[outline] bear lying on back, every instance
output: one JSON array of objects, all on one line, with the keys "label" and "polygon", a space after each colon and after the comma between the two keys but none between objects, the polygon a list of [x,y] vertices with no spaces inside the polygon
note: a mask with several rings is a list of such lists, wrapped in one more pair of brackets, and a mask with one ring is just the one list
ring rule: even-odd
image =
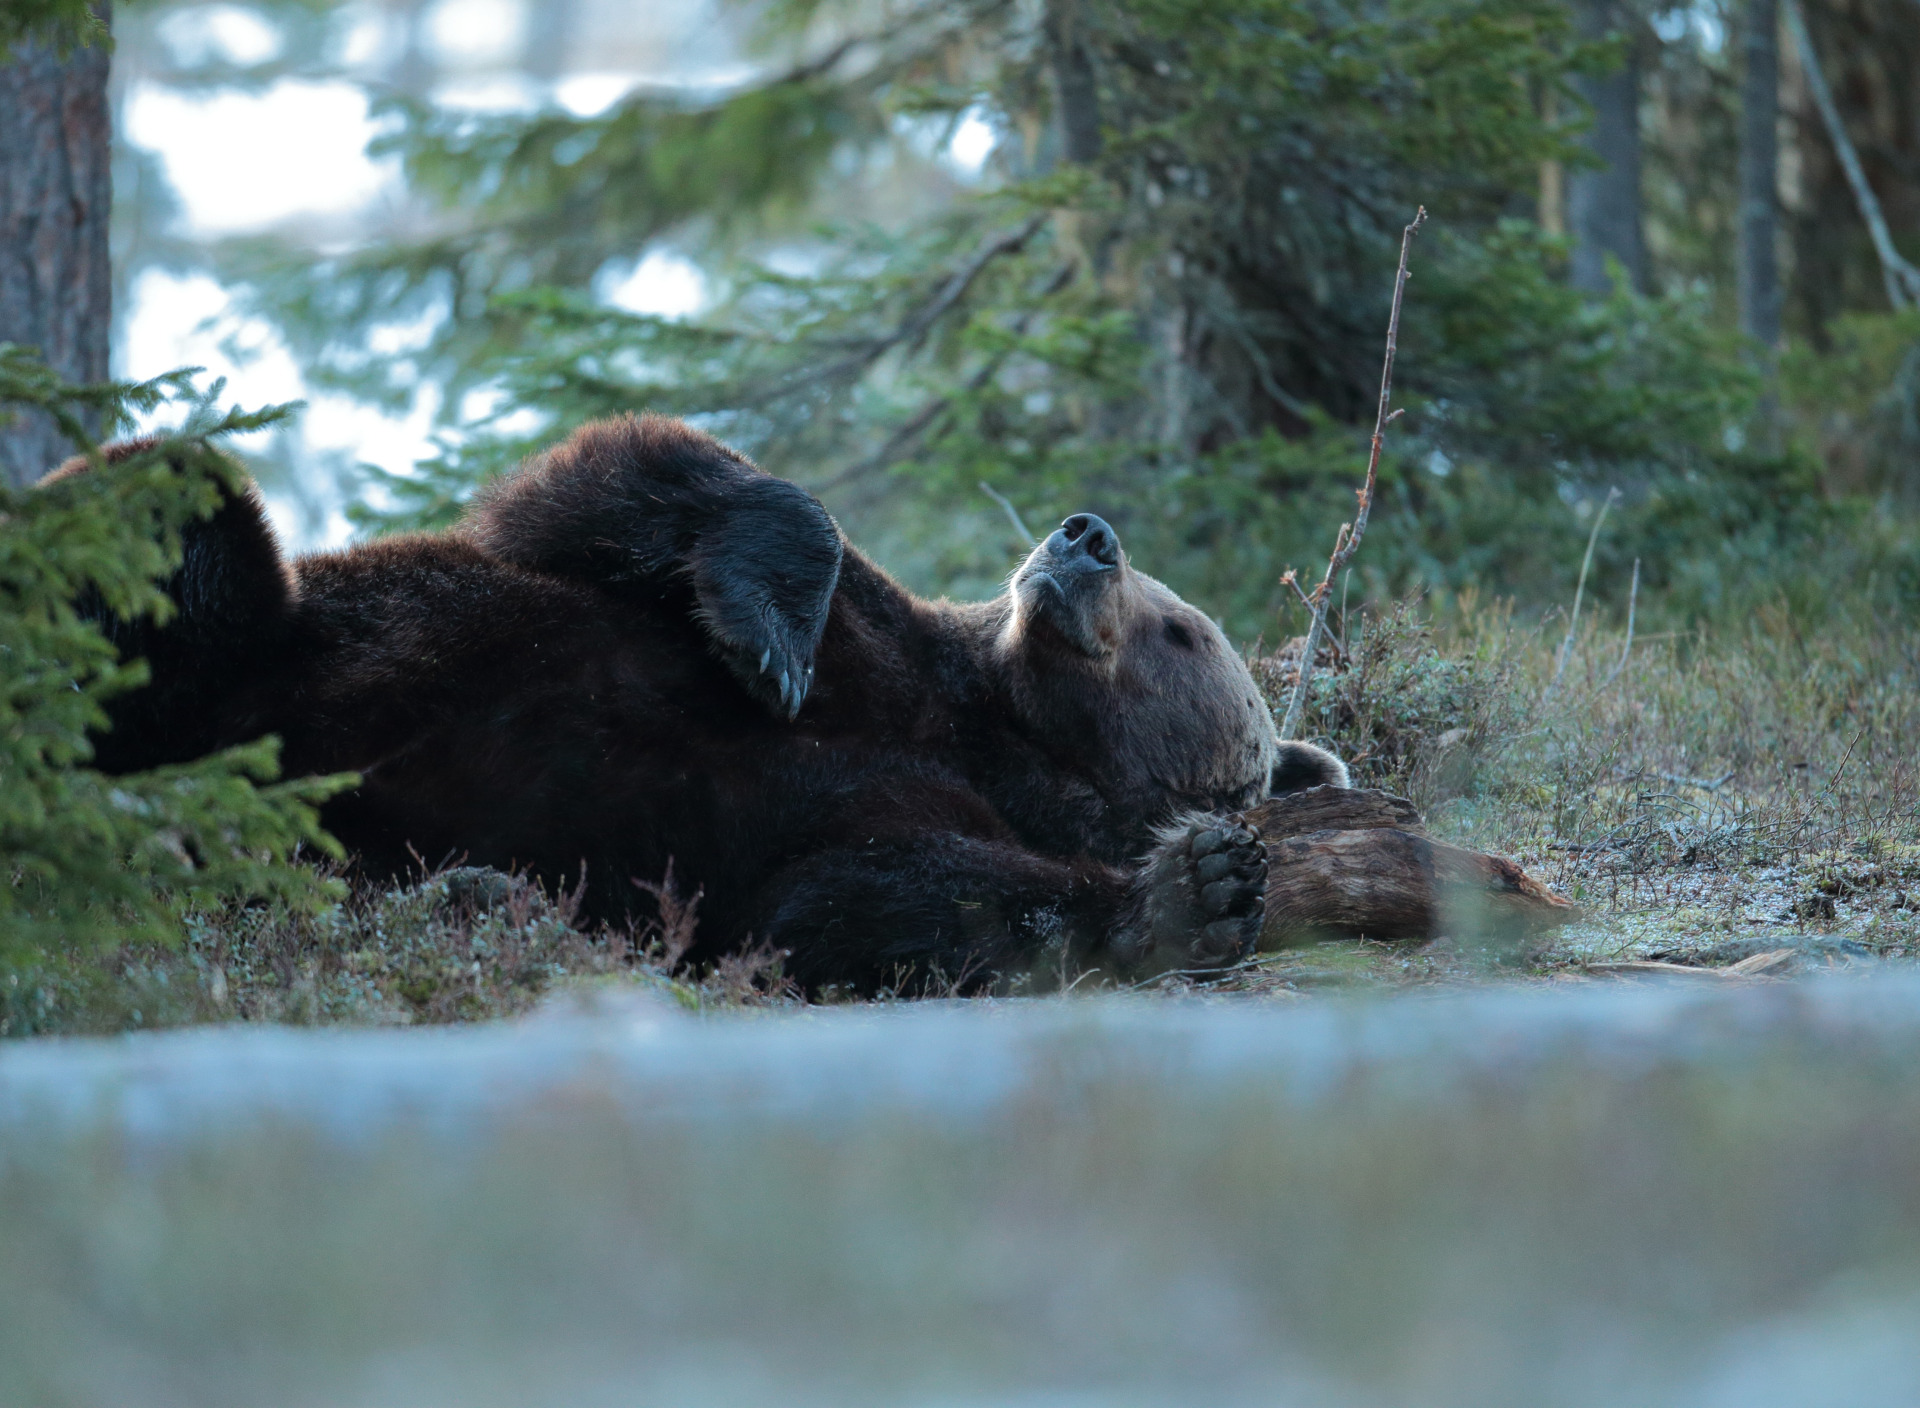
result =
[{"label": "bear lying on back", "polygon": [[532,872],[557,885],[585,873],[589,912],[616,921],[652,908],[634,880],[658,880],[672,860],[679,884],[704,889],[694,961],[754,942],[785,950],[798,981],[863,990],[940,975],[973,990],[1034,966],[1099,966],[1124,974],[1226,965],[1247,954],[1258,931],[1266,860],[1259,838],[1234,819],[1279,781],[1288,788],[1346,781],[1337,759],[1301,744],[1276,745],[1270,717],[1245,667],[1207,617],[1131,567],[1107,523],[1079,513],[1038,546],[996,600],[964,605],[916,599],[850,546],[814,498],[674,420],[644,416],[591,424],[484,495],[453,531],[397,537],[284,563],[255,497],[236,498],[189,532],[168,626],[108,622],[125,651],[151,660],[152,684],[117,701],[98,759],[109,771],[146,767],[275,732],[289,774],[358,770],[362,785],[328,803],[323,819],[368,871],[388,875],[447,858]]}]

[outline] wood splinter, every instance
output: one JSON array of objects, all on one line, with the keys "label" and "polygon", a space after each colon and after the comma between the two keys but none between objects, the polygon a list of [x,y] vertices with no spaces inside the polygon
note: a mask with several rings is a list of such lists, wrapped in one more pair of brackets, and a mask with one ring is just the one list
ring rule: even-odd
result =
[{"label": "wood splinter", "polygon": [[1579,909],[1506,858],[1450,845],[1422,834],[1420,814],[1409,801],[1377,790],[1319,787],[1269,800],[1246,814],[1268,843],[1269,867],[1260,951],[1269,952],[1328,937],[1363,937],[1386,940],[1434,938],[1444,933],[1519,939],[1578,917]]}]

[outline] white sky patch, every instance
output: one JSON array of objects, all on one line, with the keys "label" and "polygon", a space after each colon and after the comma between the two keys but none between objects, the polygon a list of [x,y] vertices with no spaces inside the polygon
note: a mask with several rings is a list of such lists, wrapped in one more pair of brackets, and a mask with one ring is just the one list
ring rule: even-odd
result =
[{"label": "white sky patch", "polygon": [[827,269],[832,251],[831,246],[818,242],[805,244],[788,244],[771,247],[762,254],[760,262],[770,271],[788,278],[802,279],[819,277]]},{"label": "white sky patch", "polygon": [[495,384],[471,389],[464,394],[458,406],[458,419],[464,425],[474,425],[487,420],[488,432],[502,436],[533,435],[551,420],[550,415],[533,407],[521,406],[501,413],[507,402],[506,391]]},{"label": "white sky patch", "polygon": [[369,351],[377,357],[397,357],[424,349],[430,342],[434,332],[447,318],[449,310],[444,302],[436,302],[416,317],[406,321],[387,322],[372,326],[367,333],[366,344]]},{"label": "white sky patch", "polygon": [[[305,397],[305,385],[295,361],[269,325],[260,320],[235,317],[228,294],[215,280],[205,274],[178,275],[159,270],[143,271],[131,290],[132,307],[126,323],[118,370],[124,375],[142,380],[189,365],[207,368],[206,384],[214,377],[226,377],[229,383],[223,399],[250,409]],[[155,423],[169,420],[165,408]]]},{"label": "white sky patch", "polygon": [[[439,395],[430,388],[416,396],[410,409],[400,416],[338,394],[311,395],[291,354],[266,322],[236,314],[226,290],[205,274],[179,275],[149,269],[134,284],[116,374],[143,379],[185,366],[204,366],[203,388],[220,376],[229,381],[220,403],[249,409],[303,399],[310,403],[289,430],[307,457],[335,454],[398,472],[437,452],[431,436]],[[297,551],[346,543],[353,530],[336,505],[315,526],[309,509],[269,494],[266,502],[281,540]],[[416,325],[393,324],[389,334],[396,345],[417,343],[441,314],[438,310]],[[271,431],[233,438],[237,451],[260,450]],[[136,429],[177,423],[179,408],[168,408]]]},{"label": "white sky patch", "polygon": [[1660,39],[1667,43],[1676,43],[1691,32],[1701,49],[1709,53],[1718,53],[1724,46],[1726,38],[1726,25],[1716,5],[1697,3],[1654,13],[1651,17],[1651,25]]},{"label": "white sky patch", "polygon": [[946,149],[947,158],[956,167],[969,174],[978,174],[997,142],[997,134],[980,109],[968,109],[956,127]]},{"label": "white sky patch", "polygon": [[564,76],[552,85],[553,98],[565,111],[578,118],[598,117],[642,87],[656,96],[692,103],[713,102],[763,75],[764,70],[749,64],[731,62],[664,73],[600,71],[576,73]]},{"label": "white sky patch", "polygon": [[635,86],[635,75],[620,73],[581,73],[567,76],[554,85],[554,99],[568,112],[577,118],[590,118],[600,115],[615,105]]},{"label": "white sky patch", "polygon": [[497,411],[506,401],[506,392],[498,385],[487,385],[470,389],[464,393],[458,405],[458,417],[461,422],[469,424],[483,420]]},{"label": "white sky patch", "polygon": [[403,473],[439,452],[430,435],[439,403],[438,388],[428,387],[415,397],[412,406],[402,415],[392,415],[372,405],[342,395],[327,393],[314,396],[303,419],[304,441],[317,452],[341,452],[353,461],[373,464],[392,473]]},{"label": "white sky patch", "polygon": [[266,63],[279,55],[283,40],[277,29],[255,11],[233,5],[215,4],[180,10],[166,16],[159,25],[159,35],[177,64],[189,68],[219,62],[245,67]]},{"label": "white sky patch", "polygon": [[542,86],[519,74],[499,73],[451,79],[436,86],[432,95],[435,103],[446,108],[472,112],[532,112],[540,106],[543,97]]},{"label": "white sky patch", "polygon": [[426,15],[426,38],[441,61],[454,66],[483,67],[508,62],[518,54],[528,16],[519,0],[439,0]]},{"label": "white sky patch", "polygon": [[333,40],[335,52],[340,62],[351,68],[367,68],[386,61],[398,47],[401,38],[396,24],[382,11],[363,0],[342,7],[335,15]]},{"label": "white sky patch", "polygon": [[[906,148],[925,160],[938,162],[946,167],[949,174],[965,182],[974,182],[981,178],[984,166],[999,138],[988,111],[976,104],[955,116],[936,114],[897,114],[892,121],[893,131]],[[885,153],[876,153],[876,159],[885,160]]]},{"label": "white sky patch", "polygon": [[[406,413],[396,415],[343,395],[326,393],[313,396],[301,422],[300,461],[340,459],[351,465],[372,465],[395,474],[405,474],[416,464],[440,453],[432,435],[440,398],[437,386],[418,391]],[[265,495],[267,506],[283,542],[296,551],[336,548],[351,542],[357,531],[345,515],[342,495],[352,487],[351,482],[329,484],[325,504],[316,522],[312,504],[282,504],[270,493]],[[375,486],[360,486],[359,496],[370,502],[390,507],[391,498]]]},{"label": "white sky patch", "polygon": [[205,236],[259,230],[300,215],[347,213],[400,185],[397,160],[372,161],[364,149],[379,129],[369,116],[366,95],[350,84],[283,80],[257,94],[226,90],[191,96],[148,84],[137,85],[128,102],[127,131],[133,143],[160,154],[182,203],[190,233]]},{"label": "white sky patch", "polygon": [[600,295],[606,303],[632,312],[668,318],[682,318],[698,312],[707,302],[706,279],[700,269],[689,260],[666,251],[655,250],[644,256],[625,277],[607,282]]}]

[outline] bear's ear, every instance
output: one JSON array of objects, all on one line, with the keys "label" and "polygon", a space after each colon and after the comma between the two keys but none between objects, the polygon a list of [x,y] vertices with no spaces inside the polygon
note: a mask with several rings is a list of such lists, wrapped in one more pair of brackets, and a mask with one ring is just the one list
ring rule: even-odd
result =
[{"label": "bear's ear", "polygon": [[817,652],[840,571],[843,547],[838,528],[820,505],[798,487],[768,476],[735,490],[725,508],[704,527],[690,548],[688,564],[697,599],[697,615],[722,661],[754,697],[780,719],[795,718],[811,687]]},{"label": "bear's ear", "polygon": [[1337,756],[1312,744],[1290,741],[1279,743],[1270,777],[1269,794],[1276,796],[1320,786],[1351,787],[1350,776],[1347,767]]}]

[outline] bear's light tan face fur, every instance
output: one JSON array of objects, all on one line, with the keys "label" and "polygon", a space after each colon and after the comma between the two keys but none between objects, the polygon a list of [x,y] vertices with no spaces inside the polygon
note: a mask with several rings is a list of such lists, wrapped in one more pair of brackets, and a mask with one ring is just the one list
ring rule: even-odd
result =
[{"label": "bear's light tan face fur", "polygon": [[1275,731],[1269,711],[1243,661],[1213,622],[1157,580],[1133,570],[1110,527],[1090,515],[1076,515],[1035,548],[1009,581],[1004,620],[994,649],[1013,686],[1018,709],[1050,736],[1065,738],[1090,767],[1114,781],[1112,801],[1157,812],[1184,807],[1239,809],[1264,797],[1275,756]]}]

